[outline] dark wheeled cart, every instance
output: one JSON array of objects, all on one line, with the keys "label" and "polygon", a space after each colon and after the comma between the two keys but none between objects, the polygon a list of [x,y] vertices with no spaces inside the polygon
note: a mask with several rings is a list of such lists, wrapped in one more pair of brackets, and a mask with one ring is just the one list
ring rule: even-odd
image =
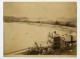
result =
[{"label": "dark wheeled cart", "polygon": [[53,46],[54,44],[53,48],[54,46],[54,50],[59,49],[60,49],[60,37],[54,37],[53,42],[54,40]]}]

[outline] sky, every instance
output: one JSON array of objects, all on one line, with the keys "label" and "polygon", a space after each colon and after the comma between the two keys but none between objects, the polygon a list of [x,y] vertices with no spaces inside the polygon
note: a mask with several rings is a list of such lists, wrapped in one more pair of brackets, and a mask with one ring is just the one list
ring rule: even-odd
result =
[{"label": "sky", "polygon": [[3,8],[4,11],[3,12],[4,16],[11,16],[22,17],[35,18],[39,18],[37,19],[44,18],[48,20],[48,19],[52,19],[55,18],[53,19],[58,18],[73,18],[73,19],[77,17],[77,6],[76,2],[33,2],[35,3],[31,2],[4,2],[3,6],[4,10]]}]

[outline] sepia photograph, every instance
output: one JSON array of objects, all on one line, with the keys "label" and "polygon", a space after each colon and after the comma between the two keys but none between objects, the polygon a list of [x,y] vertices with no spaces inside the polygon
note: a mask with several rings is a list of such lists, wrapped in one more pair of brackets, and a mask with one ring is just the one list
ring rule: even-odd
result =
[{"label": "sepia photograph", "polygon": [[13,57],[19,56],[23,57],[24,56],[28,57],[29,56],[50,56],[55,57],[53,56],[67,57],[65,56],[70,57],[77,57],[77,2],[3,2],[3,50],[4,48],[3,52],[4,56],[10,57],[15,56]]}]

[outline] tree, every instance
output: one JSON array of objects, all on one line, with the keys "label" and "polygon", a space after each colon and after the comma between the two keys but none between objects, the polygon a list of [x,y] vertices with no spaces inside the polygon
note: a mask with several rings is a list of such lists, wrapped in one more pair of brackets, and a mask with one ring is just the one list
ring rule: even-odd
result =
[{"label": "tree", "polygon": [[59,25],[59,22],[57,21],[56,20],[55,25]]},{"label": "tree", "polygon": [[64,25],[69,26],[70,22],[66,22],[66,24]]}]

